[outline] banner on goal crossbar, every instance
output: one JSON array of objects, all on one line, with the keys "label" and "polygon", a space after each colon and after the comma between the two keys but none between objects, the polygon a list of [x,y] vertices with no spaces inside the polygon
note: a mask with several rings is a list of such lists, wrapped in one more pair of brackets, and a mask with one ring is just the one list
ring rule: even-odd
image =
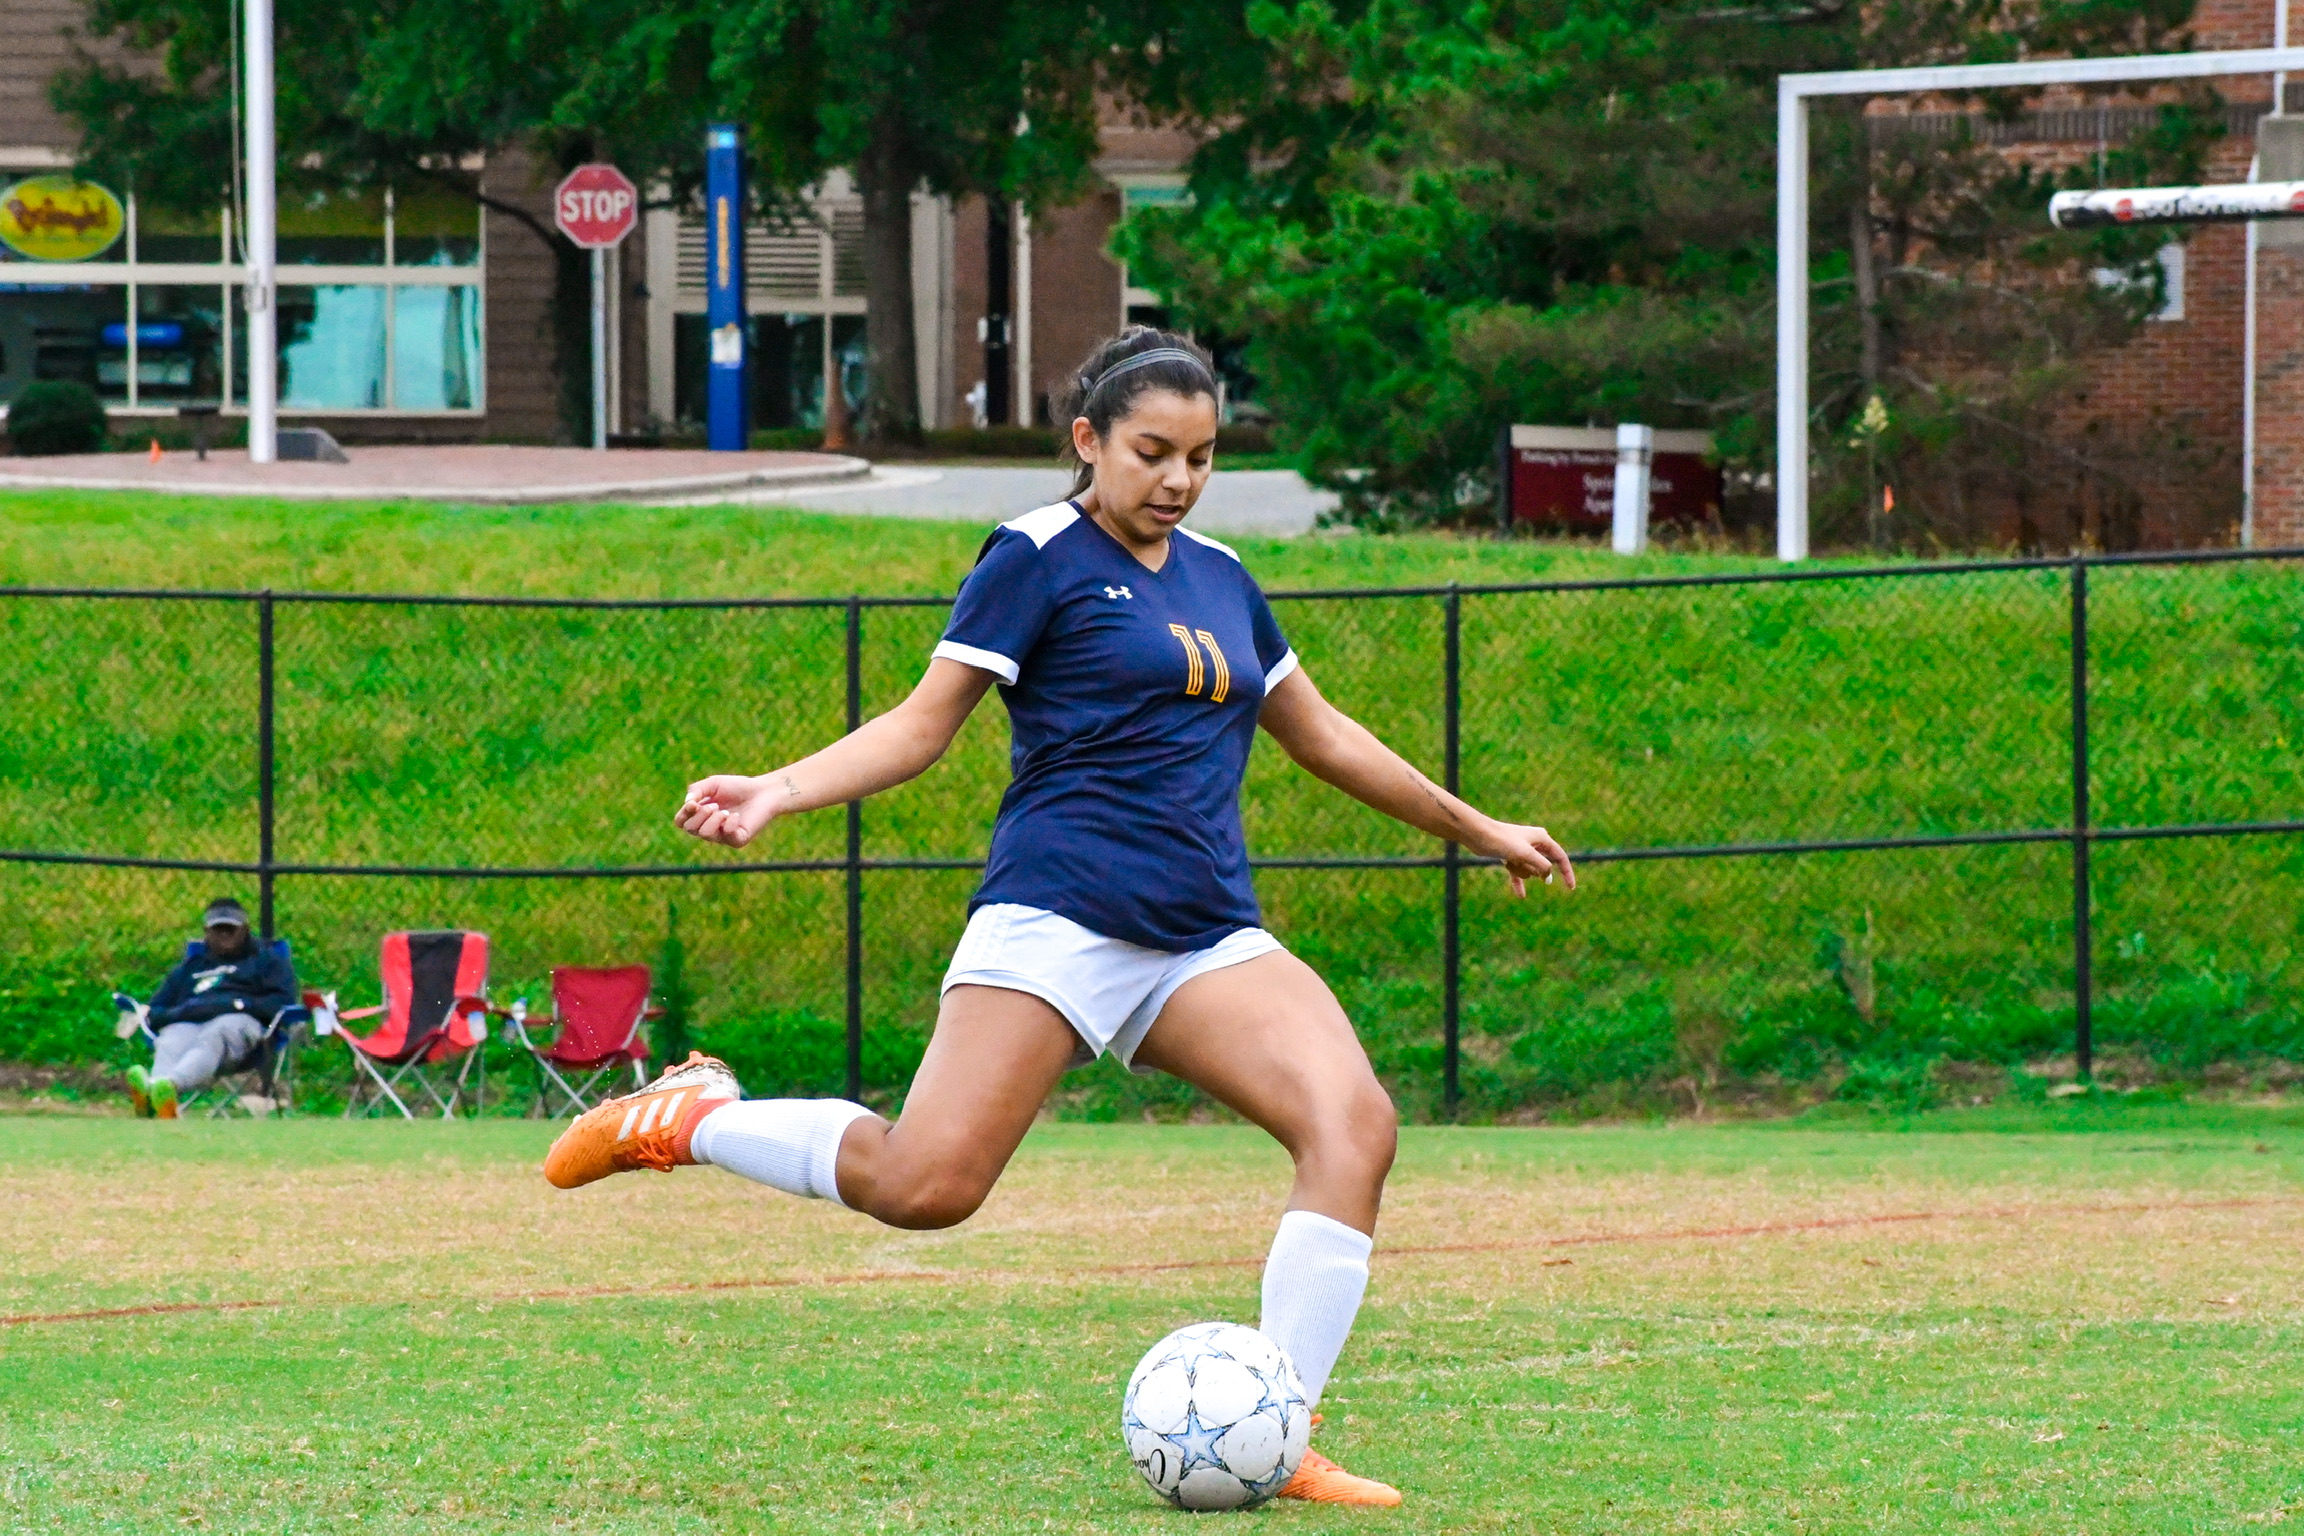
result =
[{"label": "banner on goal crossbar", "polygon": [[2050,223],[2061,229],[2081,229],[2130,224],[2236,222],[2256,219],[2304,217],[2304,181],[2159,188],[2119,189],[2058,193],[2050,200]]}]

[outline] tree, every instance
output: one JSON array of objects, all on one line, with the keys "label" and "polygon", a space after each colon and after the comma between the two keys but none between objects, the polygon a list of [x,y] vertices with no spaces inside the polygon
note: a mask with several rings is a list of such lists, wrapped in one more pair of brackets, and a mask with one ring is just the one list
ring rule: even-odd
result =
[{"label": "tree", "polygon": [[[279,142],[293,149],[283,179],[327,186],[413,176],[444,182],[521,220],[562,254],[563,383],[582,379],[582,255],[518,204],[491,200],[465,166],[470,156],[526,141],[559,168],[605,153],[684,200],[695,194],[704,122],[729,119],[743,125],[760,205],[772,218],[800,218],[802,194],[836,167],[851,170],[863,199],[871,388],[863,425],[872,437],[911,438],[919,431],[911,236],[913,193],[986,194],[1034,208],[1067,200],[1085,187],[1099,142],[1099,88],[1138,75],[1167,91],[1179,38],[1199,52],[1228,37],[1235,67],[1247,32],[1231,7],[1174,21],[1148,0],[1073,5],[994,0],[692,0],[382,0],[364,7],[286,0],[278,15]],[[57,104],[82,123],[86,160],[122,174],[147,197],[212,203],[232,154],[226,11],[211,0],[94,0],[87,25],[160,59],[159,71],[83,60],[55,84]]]},{"label": "tree", "polygon": [[1265,53],[1236,4],[1179,7],[1151,0],[674,0],[648,18],[626,17],[595,80],[570,98],[570,115],[596,120],[639,79],[704,73],[727,114],[746,125],[757,175],[786,206],[835,167],[852,171],[863,201],[870,385],[863,426],[871,438],[910,438],[919,428],[912,273],[911,198],[919,190],[961,198],[975,194],[1038,211],[1086,191],[1099,147],[1103,104],[1119,92],[1155,113],[1181,111],[1187,98],[1231,93],[1263,70]]},{"label": "tree", "polygon": [[[1620,420],[1713,428],[1729,466],[1757,475],[1771,440],[1774,78],[1788,71],[2172,46],[2190,0],[1839,4],[1832,0],[1501,0],[1474,7],[1382,0],[1350,18],[1319,4],[1258,5],[1251,21],[1272,52],[1274,82],[1259,94],[1192,103],[1217,132],[1193,166],[1194,206],[1130,222],[1124,255],[1196,325],[1252,338],[1250,357],[1287,442],[1368,521],[1484,516],[1498,422]],[[1911,538],[1958,523],[1907,493],[1902,527],[1882,527],[1862,490],[1864,465],[1953,464],[1980,493],[2019,443],[2035,463],[2050,438],[2074,475],[2119,476],[2124,466],[2058,429],[2078,358],[2131,334],[2157,294],[2150,239],[2130,233],[2058,236],[2044,226],[2047,191],[2079,175],[2020,166],[1970,140],[1949,146],[1874,132],[1855,105],[1815,118],[1816,427],[1824,448],[1820,533]],[[2217,125],[2196,107],[2177,106],[2108,168],[2141,179],[2193,169]]]},{"label": "tree", "polygon": [[[555,253],[555,359],[564,432],[572,441],[589,436],[586,256],[528,205],[488,189],[477,166],[484,155],[518,142],[536,149],[546,168],[561,170],[595,156],[609,139],[593,123],[614,122],[617,148],[642,164],[677,163],[676,145],[694,159],[693,136],[679,137],[695,108],[677,92],[633,93],[592,123],[560,111],[587,57],[573,12],[509,0],[393,0],[365,9],[307,0],[287,0],[277,7],[275,34],[278,173],[283,193],[327,193],[389,185],[439,187],[513,219]],[[82,128],[81,164],[127,183],[147,206],[204,213],[229,197],[237,153],[235,7],[204,0],[93,0],[86,15],[87,32],[128,44],[130,56],[117,62],[84,55],[51,82],[51,99]]]}]

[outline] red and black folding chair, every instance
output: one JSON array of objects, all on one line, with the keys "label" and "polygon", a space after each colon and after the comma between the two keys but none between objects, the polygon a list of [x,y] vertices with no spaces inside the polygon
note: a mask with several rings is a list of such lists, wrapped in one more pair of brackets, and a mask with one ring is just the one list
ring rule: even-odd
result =
[{"label": "red and black folding chair", "polygon": [[[318,1034],[338,1034],[351,1050],[357,1076],[345,1115],[383,1113],[386,1104],[411,1120],[416,1116],[401,1092],[415,1099],[419,1088],[444,1117],[453,1115],[469,1087],[477,1114],[484,1096],[485,1074],[479,1047],[486,1038],[488,941],[486,934],[457,931],[391,932],[381,942],[380,972],[385,1001],[381,1006],[339,1011],[335,994],[306,994]],[[343,1022],[383,1014],[383,1024],[364,1039],[341,1028]]]},{"label": "red and black folding chair", "polygon": [[[613,1079],[629,1066],[633,1088],[645,1087],[649,1047],[640,1029],[644,1020],[662,1013],[647,1006],[652,974],[648,967],[639,965],[611,968],[557,967],[550,973],[554,1014],[531,1016],[524,998],[497,1013],[508,1020],[510,1037],[530,1053],[540,1074],[540,1103],[547,1119],[562,1111],[552,1106],[556,1092],[566,1113],[577,1115],[618,1090]],[[557,1033],[549,1045],[540,1045],[528,1029],[557,1023]]]}]

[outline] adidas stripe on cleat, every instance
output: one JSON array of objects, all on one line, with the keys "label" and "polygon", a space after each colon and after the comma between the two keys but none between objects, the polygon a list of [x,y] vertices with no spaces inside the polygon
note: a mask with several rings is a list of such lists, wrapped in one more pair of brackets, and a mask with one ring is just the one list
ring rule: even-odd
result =
[{"label": "adidas stripe on cleat", "polygon": [[[1402,1503],[1402,1494],[1390,1485],[1346,1472],[1333,1461],[1317,1452],[1307,1449],[1294,1475],[1279,1491],[1277,1496],[1316,1503],[1373,1507],[1393,1507]],[[1322,1420],[1316,1413],[1312,1420],[1316,1427]]]},{"label": "adidas stripe on cleat", "polygon": [[720,1060],[695,1052],[639,1093],[606,1101],[583,1114],[555,1141],[544,1162],[544,1175],[556,1188],[573,1189],[616,1173],[646,1168],[667,1172],[676,1166],[695,1162],[689,1150],[695,1126],[710,1112],[742,1096],[734,1073]]}]

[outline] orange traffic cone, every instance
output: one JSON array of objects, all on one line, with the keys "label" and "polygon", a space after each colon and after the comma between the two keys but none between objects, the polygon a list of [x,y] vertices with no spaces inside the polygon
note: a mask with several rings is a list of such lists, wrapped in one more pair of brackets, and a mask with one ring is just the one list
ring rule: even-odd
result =
[{"label": "orange traffic cone", "polygon": [[163,450],[157,439],[151,439],[148,457],[150,462],[157,464],[163,460]]}]

